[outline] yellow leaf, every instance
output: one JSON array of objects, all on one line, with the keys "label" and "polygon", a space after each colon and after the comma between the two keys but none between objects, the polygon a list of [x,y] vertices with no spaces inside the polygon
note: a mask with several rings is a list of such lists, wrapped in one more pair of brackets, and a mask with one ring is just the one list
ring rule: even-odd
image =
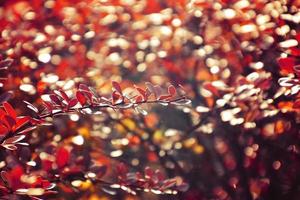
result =
[{"label": "yellow leaf", "polygon": [[198,154],[202,154],[204,151],[204,147],[201,145],[195,145],[193,148],[194,153]]},{"label": "yellow leaf", "polygon": [[88,138],[90,137],[90,133],[88,128],[86,127],[81,127],[78,129],[78,133],[83,136],[83,137]]}]

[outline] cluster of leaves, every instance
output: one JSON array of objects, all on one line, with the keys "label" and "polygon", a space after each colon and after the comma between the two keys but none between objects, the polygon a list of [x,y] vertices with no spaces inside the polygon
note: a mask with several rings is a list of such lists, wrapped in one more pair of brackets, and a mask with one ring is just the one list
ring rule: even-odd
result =
[{"label": "cluster of leaves", "polygon": [[27,196],[31,197],[34,199],[40,199],[36,197],[38,196],[54,194],[57,192],[51,190],[55,187],[55,184],[51,183],[47,180],[44,179],[40,176],[29,174],[25,174],[22,167],[20,166],[16,166],[15,168],[9,171],[1,171],[1,182],[0,189],[2,196],[6,196],[10,194],[16,194],[20,196],[26,197]]},{"label": "cluster of leaves", "polygon": [[[165,95],[160,86],[147,83],[147,87],[145,90],[136,86],[134,87],[138,94],[132,97],[123,94],[120,84],[116,82],[112,82],[114,90],[109,99],[99,95],[94,89],[83,84],[79,85],[78,90],[74,93],[74,97],[70,97],[62,90],[54,91],[52,94],[48,95],[49,101],[43,101],[43,106],[40,110],[32,104],[26,101],[25,102],[28,108],[33,111],[33,116],[17,116],[16,110],[7,101],[2,104],[3,109],[0,109],[0,124],[1,146],[6,149],[12,151],[16,151],[18,145],[23,145],[28,146],[29,144],[23,141],[27,133],[35,129],[41,125],[49,125],[49,119],[59,115],[65,115],[73,113],[77,111],[84,114],[102,114],[101,110],[109,108],[116,110],[133,108],[145,115],[146,111],[139,108],[140,104],[152,104],[154,103],[166,105],[170,104],[181,105],[185,105],[191,102],[186,96],[177,94],[175,86],[170,85]],[[71,165],[82,161],[81,157],[72,162],[68,148],[60,147],[55,150],[55,156],[41,156],[31,161],[34,167],[38,163],[42,163],[43,170],[48,173],[48,179],[44,179],[39,176],[33,176],[24,174],[23,168],[20,166],[11,172],[3,171],[1,173],[2,180],[1,191],[3,195],[7,194],[24,195],[38,199],[38,196],[44,196],[56,194],[56,192],[51,190],[55,187],[56,179],[69,181],[71,185],[78,186],[78,180],[72,178],[90,179],[99,181],[102,176],[106,173],[106,166],[98,166],[92,165],[87,173],[82,172],[82,166]],[[161,173],[159,177],[151,177],[151,185],[149,178],[142,184],[143,179],[136,172],[136,181],[132,178],[120,179],[120,177],[124,177],[124,170],[118,172],[119,182],[123,185],[122,190],[126,185],[132,188],[126,192],[134,194],[136,189],[141,189],[154,191],[162,193],[165,192],[171,194],[176,192],[181,187],[172,180],[165,179]],[[151,169],[146,168],[147,175],[152,172]],[[158,179],[153,182],[152,178]],[[111,183],[113,189],[115,185]],[[71,192],[65,188],[66,192]],[[181,89],[181,93],[185,92]],[[129,172],[126,176],[130,176]]]},{"label": "cluster of leaves", "polygon": [[[106,98],[96,93],[94,89],[83,84],[80,84],[78,89],[75,94],[73,98],[69,98],[69,97],[63,90],[55,91],[49,95],[50,101],[45,101],[43,102],[45,109],[40,113],[39,117],[44,118],[48,116],[54,116],[60,114],[71,112],[78,110],[84,114],[96,114],[100,112],[102,108],[110,108],[116,110],[133,108],[142,114],[146,114],[146,111],[142,110],[138,105],[143,104],[157,103],[165,105],[171,104],[178,105],[185,105],[190,103],[190,100],[182,95],[178,97],[175,86],[171,85],[168,88],[167,94],[164,94],[161,87],[157,85],[155,86],[150,83],[147,83],[147,88],[145,89],[135,86],[135,88],[139,95],[132,96],[124,95],[121,88],[120,84],[116,82],[112,82],[114,90],[112,93],[111,98]],[[29,108],[31,108],[34,112],[38,113],[39,112],[37,108],[27,102]],[[77,106],[78,102],[80,104]]]},{"label": "cluster of leaves", "polygon": [[299,107],[299,103],[298,94],[300,89],[299,84],[299,66],[298,59],[300,55],[299,53],[300,51],[298,45],[299,41],[300,43],[300,37],[298,32],[293,38],[282,41],[279,45],[282,49],[283,54],[282,57],[278,58],[278,63],[281,70],[281,74],[285,76],[286,77],[283,77],[278,80],[279,84],[283,87],[283,91],[281,92],[287,95],[296,96],[295,100],[292,104],[294,105],[289,109],[291,110],[300,108]]},{"label": "cluster of leaves", "polygon": [[117,165],[118,179],[118,184],[111,185],[112,188],[119,188],[133,194],[136,194],[135,190],[142,190],[146,192],[151,192],[155,194],[163,194],[161,193],[170,194],[177,194],[178,191],[185,191],[188,189],[188,185],[181,180],[180,178],[166,179],[162,173],[158,170],[154,171],[148,167],[145,168],[145,172],[143,175],[139,172],[133,173],[128,172],[128,168],[123,164]]}]

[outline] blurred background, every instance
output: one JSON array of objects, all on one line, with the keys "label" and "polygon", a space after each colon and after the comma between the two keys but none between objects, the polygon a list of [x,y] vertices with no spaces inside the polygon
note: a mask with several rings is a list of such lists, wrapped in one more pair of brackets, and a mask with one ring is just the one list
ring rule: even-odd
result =
[{"label": "blurred background", "polygon": [[[173,195],[142,192],[132,195],[120,189],[116,190],[84,180],[78,184],[72,184],[74,180],[66,176],[65,181],[57,183],[57,193],[48,199],[84,199],[95,200],[118,199],[154,199],[218,200],[223,199],[295,200],[300,198],[299,123],[297,73],[294,66],[298,64],[300,52],[298,48],[300,15],[300,1],[276,0],[84,0],[1,0],[0,5],[0,57],[14,59],[13,65],[0,77],[7,77],[1,92],[12,92],[10,102],[19,114],[25,115],[31,112],[22,101],[27,101],[39,107],[52,90],[63,89],[69,96],[81,82],[92,87],[103,96],[111,94],[111,81],[118,81],[126,94],[134,84],[145,89],[145,81],[167,88],[168,84],[181,85],[193,103],[183,106],[145,105],[146,116],[129,109],[121,111],[105,110],[101,115],[88,115],[72,114],[54,118],[52,126],[41,127],[30,133],[28,142],[31,146],[19,148],[18,153],[10,152],[0,158],[7,164],[1,168],[8,170],[20,165],[25,172],[49,178],[44,165],[45,155],[52,159],[57,148],[63,146],[71,153],[66,169],[78,166],[85,171],[93,162],[107,167],[104,179],[110,182],[115,180],[114,167],[122,161],[133,172],[143,172],[146,166],[160,170],[167,177],[188,183],[190,188],[185,192],[179,192]],[[27,162],[37,159],[35,167],[26,166]],[[278,84],[280,78],[289,84]]]}]

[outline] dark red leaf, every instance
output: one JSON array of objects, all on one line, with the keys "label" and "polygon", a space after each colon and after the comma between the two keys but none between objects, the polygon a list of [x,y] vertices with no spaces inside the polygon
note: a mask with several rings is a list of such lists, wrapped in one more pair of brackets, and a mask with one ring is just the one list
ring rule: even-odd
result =
[{"label": "dark red leaf", "polygon": [[122,97],[120,93],[116,91],[113,91],[112,96],[113,104],[118,104],[122,102],[123,101]]},{"label": "dark red leaf", "polygon": [[293,66],[294,68],[295,63],[295,59],[290,57],[285,57],[287,58],[280,58],[278,59],[278,63],[282,71],[283,70],[285,72],[289,73],[293,73],[294,71]]},{"label": "dark red leaf", "polygon": [[122,94],[122,90],[120,84],[118,82],[114,81],[112,81],[112,85],[115,90],[121,94]]},{"label": "dark red leaf", "polygon": [[299,42],[300,42],[300,33],[298,33],[295,35],[295,39]]},{"label": "dark red leaf", "polygon": [[55,94],[51,94],[50,97],[51,101],[57,105],[61,105],[62,103],[60,98]]},{"label": "dark red leaf", "polygon": [[79,102],[82,106],[84,106],[86,102],[86,99],[84,95],[79,91],[76,92],[76,97]]},{"label": "dark red leaf", "polygon": [[89,91],[90,90],[88,86],[84,84],[80,84],[79,87],[79,89],[85,91]]},{"label": "dark red leaf", "polygon": [[70,155],[70,154],[68,150],[63,147],[62,147],[58,148],[58,149],[56,153],[56,163],[60,169],[61,168],[63,167],[68,163]]},{"label": "dark red leaf", "polygon": [[17,115],[16,116],[16,111],[14,109],[8,102],[4,102],[3,104],[4,108],[8,115],[12,117],[14,119],[16,119]]},{"label": "dark red leaf", "polygon": [[6,115],[3,117],[3,121],[5,125],[6,125],[9,130],[11,130],[13,126],[14,126],[16,122],[15,119],[8,115]]},{"label": "dark red leaf", "polygon": [[143,101],[143,97],[140,95],[136,97],[135,102],[135,103],[139,103]]},{"label": "dark red leaf", "polygon": [[156,170],[155,172],[155,176],[156,176],[159,182],[164,180],[165,178],[164,174],[159,170]]},{"label": "dark red leaf", "polygon": [[139,92],[143,99],[144,100],[146,101],[148,97],[147,98],[146,90],[143,89],[136,86],[135,87],[138,92]]},{"label": "dark red leaf", "polygon": [[92,103],[93,93],[89,91],[81,91],[81,92],[90,102],[91,103]]},{"label": "dark red leaf", "polygon": [[67,102],[69,102],[69,100],[70,100],[68,96],[63,90],[59,90],[59,92],[63,99]]},{"label": "dark red leaf", "polygon": [[75,106],[78,102],[78,101],[75,97],[73,100],[72,98],[69,102],[68,107],[71,108]]},{"label": "dark red leaf", "polygon": [[5,125],[1,124],[0,125],[0,137],[2,135],[6,135],[9,131],[7,127]]},{"label": "dark red leaf", "polygon": [[145,170],[145,177],[151,179],[154,174],[154,172],[150,167],[146,167]]},{"label": "dark red leaf", "polygon": [[291,47],[290,49],[289,47],[290,54],[294,56],[300,56],[300,48],[295,47]]},{"label": "dark red leaf", "polygon": [[10,172],[9,174],[9,178],[10,178],[12,182],[11,183],[11,187],[13,187],[13,188],[17,186],[18,184],[16,180],[20,180],[21,176],[25,173],[24,172],[23,168],[19,165],[15,166],[14,166]]},{"label": "dark red leaf", "polygon": [[43,103],[46,109],[50,112],[52,112],[53,108],[53,106],[51,102],[48,102],[44,101]]},{"label": "dark red leaf", "polygon": [[300,99],[298,99],[294,102],[293,107],[293,108],[298,109],[300,108]]},{"label": "dark red leaf", "polygon": [[19,129],[25,125],[30,121],[30,117],[26,116],[25,117],[21,117],[17,118],[15,126],[14,125],[14,130],[18,130]]}]

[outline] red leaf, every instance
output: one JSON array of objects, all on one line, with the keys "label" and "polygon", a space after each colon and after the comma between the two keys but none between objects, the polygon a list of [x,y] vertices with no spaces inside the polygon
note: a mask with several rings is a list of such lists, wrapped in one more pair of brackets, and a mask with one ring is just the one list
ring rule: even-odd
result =
[{"label": "red leaf", "polygon": [[154,174],[154,172],[150,167],[146,167],[145,170],[145,177],[151,179]]},{"label": "red leaf", "polygon": [[300,42],[300,33],[298,33],[295,35],[295,39],[299,42]]},{"label": "red leaf", "polygon": [[57,150],[56,155],[56,163],[60,169],[61,168],[63,167],[68,163],[70,155],[70,154],[68,150],[63,147],[61,147]]},{"label": "red leaf", "polygon": [[70,108],[74,107],[78,102],[79,101],[75,98],[71,100],[70,99],[68,106]]},{"label": "red leaf", "polygon": [[143,101],[143,97],[139,95],[139,96],[136,97],[135,102],[135,103],[139,103]]},{"label": "red leaf", "polygon": [[168,88],[168,93],[172,96],[174,96],[176,93],[176,88],[172,85],[171,84]]},{"label": "red leaf", "polygon": [[59,90],[60,94],[65,101],[68,102],[70,101],[68,100],[70,100],[68,96],[63,90]]},{"label": "red leaf", "polygon": [[145,100],[146,102],[147,98],[147,95],[146,90],[143,89],[136,86],[135,85],[136,90],[140,93],[144,101]]},{"label": "red leaf", "polygon": [[4,102],[3,104],[4,108],[8,115],[15,119],[16,119],[17,116],[15,111],[13,107],[7,102]]},{"label": "red leaf", "polygon": [[116,91],[115,90],[112,94],[112,95],[113,104],[118,104],[122,102],[124,100],[120,97],[122,97],[121,94],[120,94]]},{"label": "red leaf", "polygon": [[76,97],[79,102],[82,106],[85,105],[86,101],[86,99],[84,95],[79,91],[76,92]]},{"label": "red leaf", "polygon": [[294,56],[300,56],[300,49],[296,47],[291,47],[290,49],[289,47],[290,54]]},{"label": "red leaf", "polygon": [[293,108],[298,109],[300,108],[300,99],[298,99],[294,102],[293,107]]},{"label": "red leaf", "polygon": [[154,0],[150,1],[146,1],[147,4],[144,11],[142,11],[146,13],[145,14],[157,13],[161,11],[162,7],[161,9],[161,5],[159,1],[157,0]]},{"label": "red leaf", "polygon": [[54,103],[58,105],[61,105],[61,101],[57,95],[56,94],[52,94],[51,93],[50,98],[52,101]]},{"label": "red leaf", "polygon": [[8,129],[5,125],[1,124],[0,125],[0,135],[5,135],[10,131]]},{"label": "red leaf", "polygon": [[7,127],[7,129],[8,127],[10,131],[11,130],[13,126],[14,126],[16,122],[15,119],[8,115],[6,115],[3,117],[3,121]]},{"label": "red leaf", "polygon": [[30,121],[30,117],[27,116],[23,117],[17,118],[16,125],[15,123],[14,130],[17,130],[22,127]]},{"label": "red leaf", "polygon": [[48,171],[50,171],[52,168],[53,161],[47,160],[48,159],[44,159],[43,158],[42,163],[43,170]]},{"label": "red leaf", "polygon": [[88,99],[92,104],[92,99],[93,95],[92,92],[88,91],[81,91],[82,94],[87,98],[88,98]]},{"label": "red leaf", "polygon": [[43,103],[46,108],[49,112],[52,112],[53,108],[53,106],[51,102],[46,102],[44,101]]},{"label": "red leaf", "polygon": [[20,187],[20,184],[21,180],[20,182],[21,177],[24,173],[24,172],[23,168],[19,165],[18,166],[14,166],[10,172],[9,173],[9,178],[11,182],[11,188],[12,188],[16,189],[19,185]]},{"label": "red leaf", "polygon": [[155,175],[159,182],[164,180],[165,178],[164,174],[159,170],[158,169],[155,171]]},{"label": "red leaf", "polygon": [[280,58],[278,59],[278,63],[281,69],[282,70],[287,73],[293,73],[294,71],[293,66],[294,68],[295,63],[295,59],[290,57],[286,57],[288,58]]},{"label": "red leaf", "polygon": [[85,91],[89,91],[89,87],[88,86],[84,84],[80,84],[79,87],[79,89]]},{"label": "red leaf", "polygon": [[115,81],[112,81],[112,85],[115,90],[121,94],[122,94],[122,90],[119,83]]}]

